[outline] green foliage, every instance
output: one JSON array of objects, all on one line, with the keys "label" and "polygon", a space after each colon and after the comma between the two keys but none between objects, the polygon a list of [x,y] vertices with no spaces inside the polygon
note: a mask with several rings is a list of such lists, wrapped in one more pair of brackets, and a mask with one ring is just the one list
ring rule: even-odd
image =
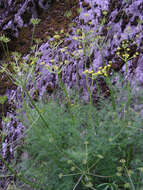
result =
[{"label": "green foliage", "polygon": [[0,96],[0,104],[3,104],[7,101],[8,97],[6,96]]},{"label": "green foliage", "polygon": [[19,189],[18,189],[14,183],[13,181],[13,183],[8,185],[7,190],[21,190]]},{"label": "green foliage", "polygon": [[72,12],[70,11],[66,11],[64,15],[64,16],[68,18],[72,16]]},{"label": "green foliage", "polygon": [[4,52],[5,52],[5,56],[8,56],[8,59],[10,59],[8,47],[8,45],[7,45],[10,40],[10,39],[5,36],[6,35],[1,35],[0,37],[0,41],[2,45]]},{"label": "green foliage", "polygon": [[[25,184],[37,189],[52,190],[84,190],[91,189],[112,190],[135,189],[140,190],[143,185],[143,164],[142,160],[143,154],[143,137],[142,120],[141,115],[134,110],[134,103],[142,103],[142,96],[138,96],[136,92],[130,88],[128,77],[127,62],[131,59],[139,55],[138,51],[132,58],[128,52],[129,48],[125,43],[123,47],[124,53],[122,56],[120,47],[117,48],[117,55],[125,62],[127,78],[126,82],[119,77],[115,85],[112,85],[112,81],[107,72],[104,59],[103,49],[107,43],[107,39],[99,35],[94,35],[95,31],[89,30],[87,34],[83,29],[77,29],[77,35],[72,38],[82,44],[78,51],[73,51],[72,56],[76,59],[83,54],[90,56],[93,43],[100,52],[102,59],[102,74],[100,70],[95,74],[99,75],[104,74],[102,78],[105,82],[109,90],[110,97],[106,99],[98,92],[100,98],[95,106],[92,97],[92,92],[89,86],[88,79],[89,75],[86,75],[86,82],[89,95],[90,103],[81,102],[80,93],[77,97],[77,92],[71,96],[60,78],[61,68],[56,65],[46,66],[47,71],[54,73],[58,78],[60,89],[60,95],[61,99],[58,98],[50,101],[45,101],[35,102],[26,88],[26,85],[31,77],[36,80],[34,76],[35,63],[38,61],[41,52],[36,53],[38,49],[39,39],[34,39],[35,26],[41,21],[38,19],[32,19],[33,29],[31,44],[31,49],[35,56],[30,56],[28,65],[23,62],[18,65],[21,56],[15,52],[13,55],[15,62],[10,64],[16,73],[10,73],[5,65],[0,72],[6,72],[17,85],[23,89],[31,104],[27,104],[26,99],[22,93],[24,107],[19,112],[19,118],[27,128],[24,138],[24,144],[20,147],[22,152],[28,156],[21,158],[11,166],[5,161],[0,154],[0,158],[10,172]],[[51,44],[51,49],[54,50],[64,41],[60,40],[60,34],[55,32],[54,40]],[[6,55],[9,55],[7,44],[10,40],[1,35],[0,40],[3,45]],[[1,104],[3,105],[7,98],[1,96]],[[101,22],[99,27],[104,25],[106,21],[106,16]],[[91,74],[91,72],[86,69],[86,56],[84,63],[86,73]],[[65,17],[71,17],[71,12],[67,11]],[[97,76],[91,81],[95,80],[98,90],[100,89],[97,84]],[[2,143],[6,134],[1,134]],[[16,188],[16,186],[10,184],[9,188]],[[68,64],[69,60],[65,60],[64,64]],[[104,16],[108,13],[104,11]],[[83,15],[88,17],[88,13]],[[66,46],[62,51],[66,51]],[[55,63],[52,58],[51,62]],[[32,44],[35,40],[35,45]],[[19,159],[18,150],[17,153]]]},{"label": "green foliage", "polygon": [[118,84],[113,87],[114,93],[114,97],[116,101],[116,109],[114,109],[110,100],[101,99],[101,100],[97,107],[90,104],[86,104],[82,102],[77,98],[71,106],[70,113],[63,101],[62,103],[57,102],[59,101],[39,102],[35,104],[48,124],[49,128],[45,128],[42,120],[34,109],[29,107],[25,110],[30,118],[27,124],[27,117],[20,117],[22,121],[27,127],[27,132],[25,138],[25,142],[23,146],[23,151],[28,153],[28,158],[22,161],[17,167],[23,176],[30,179],[35,183],[39,185],[46,190],[60,190],[64,189],[68,190],[75,189],[110,189],[133,189],[134,186],[137,190],[142,184],[141,180],[143,173],[142,169],[143,145],[142,120],[140,115],[133,110],[133,106],[134,102],[137,97],[136,93],[132,92],[131,93],[130,105],[128,105],[128,91],[126,85],[121,88]]}]

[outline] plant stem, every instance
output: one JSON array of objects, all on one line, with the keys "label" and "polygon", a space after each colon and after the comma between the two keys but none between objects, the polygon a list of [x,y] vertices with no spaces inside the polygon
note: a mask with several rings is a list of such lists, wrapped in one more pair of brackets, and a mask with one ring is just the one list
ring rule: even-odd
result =
[{"label": "plant stem", "polygon": [[30,185],[32,187],[37,189],[41,187],[38,185],[33,185],[33,183],[28,180],[23,178],[22,176],[18,175],[16,171],[12,169],[9,165],[0,154],[0,158],[1,160],[5,165],[8,170],[21,181],[25,183],[26,184]]},{"label": "plant stem", "polygon": [[100,53],[102,58],[102,66],[105,66],[105,61],[104,56],[102,50],[102,48],[99,48]]},{"label": "plant stem", "polygon": [[8,47],[7,42],[6,45],[6,49],[9,62],[10,61],[10,57]]},{"label": "plant stem", "polygon": [[32,105],[38,113],[43,122],[48,129],[50,129],[48,124],[42,115],[34,102],[29,93],[25,86],[23,86],[24,90],[30,101]]},{"label": "plant stem", "polygon": [[131,183],[132,190],[136,190],[131,178],[127,168],[128,167],[124,166],[126,171],[129,178],[130,183]]},{"label": "plant stem", "polygon": [[64,91],[64,93],[67,99],[68,103],[68,108],[73,122],[74,122],[74,118],[71,110],[71,101],[66,88],[64,84],[61,79],[60,74],[61,73],[57,73],[58,78],[60,86]]},{"label": "plant stem", "polygon": [[105,77],[105,81],[106,81],[110,92],[112,104],[113,109],[115,110],[116,108],[115,100],[114,95],[112,88],[111,86],[110,88],[111,84],[111,83],[108,77]]},{"label": "plant stem", "polygon": [[73,190],[75,190],[78,185],[82,179],[84,175],[83,173],[74,187]]},{"label": "plant stem", "polygon": [[126,72],[127,78],[127,82],[128,96],[128,106],[130,102],[130,87],[129,82],[128,73],[127,60],[125,61],[126,67]]},{"label": "plant stem", "polygon": [[5,43],[1,42],[5,55],[7,55],[4,45],[4,44]]},{"label": "plant stem", "polygon": [[[91,105],[93,104],[92,101],[92,94],[90,90],[88,79],[87,73],[85,76],[86,78],[86,84],[89,96],[89,101]],[[86,60],[86,46],[85,44],[84,51],[84,58],[85,56],[84,61],[85,69],[87,69]]]},{"label": "plant stem", "polygon": [[35,23],[33,29],[32,36],[31,43],[31,47],[33,43],[33,40],[35,29],[36,28]]},{"label": "plant stem", "polygon": [[4,117],[4,104],[2,104],[2,117]]}]

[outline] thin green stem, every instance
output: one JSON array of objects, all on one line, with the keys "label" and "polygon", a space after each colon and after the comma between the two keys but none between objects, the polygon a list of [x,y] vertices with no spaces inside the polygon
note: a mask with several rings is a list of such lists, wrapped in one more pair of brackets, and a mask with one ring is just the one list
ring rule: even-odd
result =
[{"label": "thin green stem", "polygon": [[63,177],[74,176],[81,175],[83,173],[76,173],[74,174],[70,174],[62,175]]},{"label": "thin green stem", "polygon": [[5,55],[6,56],[7,55],[6,50],[4,46],[4,44],[5,43],[1,42]]},{"label": "thin green stem", "polygon": [[78,89],[79,83],[79,75],[78,64],[76,64],[76,85]]},{"label": "thin green stem", "polygon": [[113,109],[115,110],[116,109],[116,105],[115,101],[114,94],[112,87],[112,85],[108,77],[105,77],[105,81],[106,81],[110,92],[112,104]]},{"label": "thin green stem", "polygon": [[75,190],[77,186],[78,186],[84,175],[83,173],[81,176],[74,187],[73,190]]},{"label": "thin green stem", "polygon": [[105,66],[105,61],[103,53],[102,48],[99,49],[102,59],[102,66]]},{"label": "thin green stem", "polygon": [[111,178],[115,176],[111,175],[113,176],[104,176],[95,174],[89,173],[86,174],[88,175],[101,178]]},{"label": "thin green stem", "polygon": [[4,104],[2,104],[2,117],[4,117]]},{"label": "thin green stem", "polygon": [[8,47],[7,42],[6,45],[6,49],[9,62],[10,61],[10,57]]},{"label": "thin green stem", "polygon": [[18,177],[16,178],[28,185],[32,187],[37,189],[41,187],[39,185],[35,185],[31,182],[23,177],[21,175],[17,174],[17,172],[10,167],[8,163],[4,160],[4,159],[0,154],[0,158],[1,160],[9,171],[15,176]]},{"label": "thin green stem", "polygon": [[[86,84],[89,96],[89,101],[92,106],[92,95],[90,90],[88,78],[87,74],[85,75],[86,79]],[[86,45],[84,48],[84,61],[85,69],[87,69],[86,60],[87,60],[86,53]]]},{"label": "thin green stem", "polygon": [[103,46],[100,46],[95,40],[95,44],[96,46],[99,50],[101,55],[102,61],[102,66],[105,66],[105,59],[103,53],[102,49],[103,51]]},{"label": "thin green stem", "polygon": [[126,67],[126,72],[127,78],[127,82],[128,96],[128,106],[130,103],[130,87],[129,82],[128,73],[127,60],[125,61]]},{"label": "thin green stem", "polygon": [[127,167],[125,166],[124,166],[128,176],[132,189],[132,190],[136,190],[132,180],[128,171]]},{"label": "thin green stem", "polygon": [[46,126],[49,130],[50,129],[48,124],[41,113],[40,112],[33,100],[30,95],[28,91],[25,86],[23,86],[24,90],[30,101],[32,105],[35,109],[39,115],[45,125],[45,128]]},{"label": "thin green stem", "polygon": [[60,73],[57,73],[58,78],[60,86],[64,91],[64,93],[67,99],[68,104],[68,108],[73,122],[74,122],[74,118],[71,110],[71,101],[67,91],[66,87],[62,81],[60,75]]},{"label": "thin green stem", "polygon": [[35,23],[33,29],[32,36],[31,43],[31,47],[33,43],[33,40],[35,29],[36,28]]}]

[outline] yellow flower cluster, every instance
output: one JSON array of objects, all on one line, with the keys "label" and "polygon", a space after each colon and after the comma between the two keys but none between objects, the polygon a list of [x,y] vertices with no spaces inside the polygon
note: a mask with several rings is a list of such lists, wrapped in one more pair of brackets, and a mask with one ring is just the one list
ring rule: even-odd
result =
[{"label": "yellow flower cluster", "polygon": [[103,67],[99,67],[99,70],[96,72],[95,73],[92,69],[91,71],[87,70],[84,71],[83,74],[90,74],[92,79],[96,79],[99,75],[104,75],[106,78],[108,76],[108,72],[111,66],[111,64],[107,64],[109,65]]},{"label": "yellow flower cluster", "polygon": [[41,20],[37,18],[33,19],[31,19],[31,23],[34,25],[35,25],[39,24]]},{"label": "yellow flower cluster", "polygon": [[3,36],[0,36],[0,41],[6,43],[7,43],[11,40],[8,38],[4,35],[1,35]]},{"label": "yellow flower cluster", "polygon": [[47,63],[46,68],[47,70],[52,73],[60,73],[61,71],[60,67],[56,65],[51,65],[50,67]]},{"label": "yellow flower cluster", "polygon": [[[80,31],[80,35],[76,36],[73,36],[72,39],[76,41],[80,41],[85,40],[86,36],[86,33],[84,31]],[[79,31],[78,32],[79,34]]]},{"label": "yellow flower cluster", "polygon": [[143,167],[138,168],[139,171],[142,172],[143,172]]},{"label": "yellow flower cluster", "polygon": [[121,159],[120,162],[121,163],[123,164],[127,162],[126,161],[125,159]]},{"label": "yellow flower cluster", "polygon": [[83,49],[78,49],[78,50],[73,52],[72,55],[76,57],[82,56],[80,55],[83,54]]},{"label": "yellow flower cluster", "polygon": [[130,55],[127,53],[123,53],[125,54],[120,55],[120,52],[116,52],[116,53],[122,60],[127,61],[133,58],[136,58],[139,54],[137,51],[131,58]]},{"label": "yellow flower cluster", "polygon": [[61,51],[62,53],[67,52],[68,47],[65,47],[61,49]]},{"label": "yellow flower cluster", "polygon": [[132,56],[135,58],[140,54],[137,52]]},{"label": "yellow flower cluster", "polygon": [[130,183],[125,183],[124,186],[124,188],[128,189],[129,187],[130,189]]},{"label": "yellow flower cluster", "polygon": [[117,47],[117,52],[116,53],[122,60],[126,62],[132,59],[132,58],[136,58],[139,54],[137,51],[131,58],[130,52],[131,54],[130,50],[131,50],[129,47],[129,41],[127,40],[123,40],[125,41],[122,41],[121,47]]},{"label": "yellow flower cluster", "polygon": [[118,177],[122,176],[122,173],[124,169],[124,167],[120,167],[122,166],[118,167],[117,168],[116,176],[118,176]]},{"label": "yellow flower cluster", "polygon": [[55,40],[56,38],[57,40],[61,38],[61,36],[57,34],[53,36]]}]

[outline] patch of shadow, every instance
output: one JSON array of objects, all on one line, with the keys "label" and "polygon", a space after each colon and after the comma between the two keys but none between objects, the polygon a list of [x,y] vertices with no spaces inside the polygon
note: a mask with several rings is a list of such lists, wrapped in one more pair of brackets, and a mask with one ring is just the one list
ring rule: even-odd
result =
[{"label": "patch of shadow", "polygon": [[32,13],[30,13],[27,11],[25,11],[21,16],[24,22],[24,24],[28,24],[29,23],[31,18],[32,18]]}]

